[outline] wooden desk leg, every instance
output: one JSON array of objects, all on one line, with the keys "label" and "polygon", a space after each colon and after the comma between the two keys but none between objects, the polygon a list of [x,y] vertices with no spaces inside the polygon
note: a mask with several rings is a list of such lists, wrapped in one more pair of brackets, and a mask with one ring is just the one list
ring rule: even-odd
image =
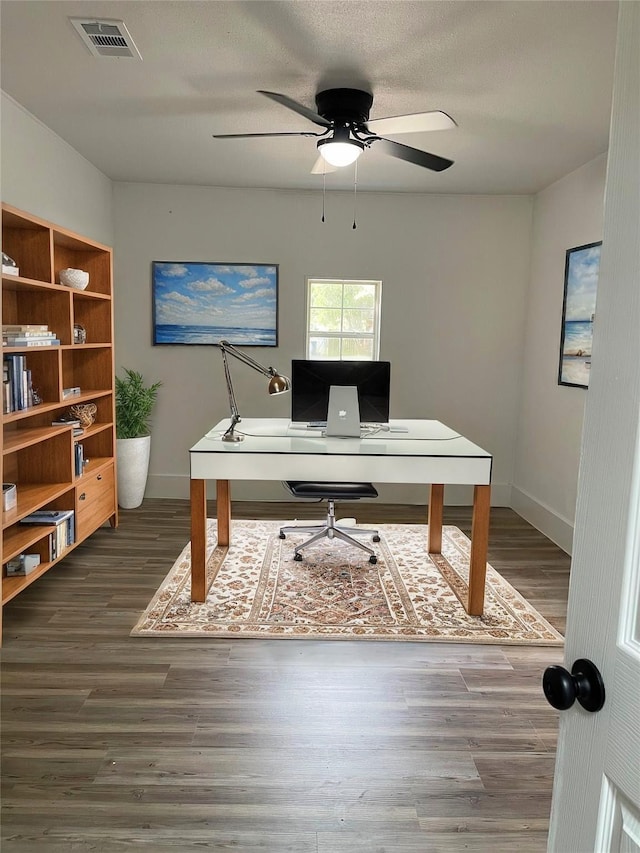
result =
[{"label": "wooden desk leg", "polygon": [[474,490],[474,498],[472,522],[471,547],[468,592],[468,602],[466,608],[469,615],[479,616],[483,613],[485,589],[486,566],[489,536],[490,502],[490,485],[475,485]]},{"label": "wooden desk leg", "polygon": [[428,553],[441,553],[442,545],[443,500],[444,492],[444,484],[431,484],[428,511]]},{"label": "wooden desk leg", "polygon": [[206,480],[190,479],[191,526],[191,601],[204,602],[206,598],[206,522],[207,518],[206,495]]},{"label": "wooden desk leg", "polygon": [[231,501],[230,496],[230,486],[228,480],[217,480],[216,487],[217,532],[217,536],[218,546],[229,546],[230,542]]}]

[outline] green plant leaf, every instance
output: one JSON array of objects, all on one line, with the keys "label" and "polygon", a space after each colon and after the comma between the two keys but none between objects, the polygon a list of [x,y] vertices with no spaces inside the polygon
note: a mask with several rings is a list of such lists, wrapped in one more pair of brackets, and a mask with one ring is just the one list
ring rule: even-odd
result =
[{"label": "green plant leaf", "polygon": [[163,382],[157,382],[147,386],[141,373],[124,367],[124,377],[115,377],[116,418],[116,433],[118,438],[136,438],[150,434],[150,426],[151,414],[156,403],[158,391]]}]

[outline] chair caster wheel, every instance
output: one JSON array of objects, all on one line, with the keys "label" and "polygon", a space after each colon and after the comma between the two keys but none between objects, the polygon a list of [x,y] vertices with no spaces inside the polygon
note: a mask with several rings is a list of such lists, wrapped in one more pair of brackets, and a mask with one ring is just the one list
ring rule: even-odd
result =
[{"label": "chair caster wheel", "polygon": [[371,555],[369,558],[369,563],[374,564],[378,563],[377,562],[377,558],[375,555]]},{"label": "chair caster wheel", "polygon": [[381,541],[379,535],[375,535],[372,537],[372,541],[377,543]]},{"label": "chair caster wheel", "polygon": [[302,561],[303,557],[302,558],[302,554],[296,553],[294,556],[294,561]]},{"label": "chair caster wheel", "polygon": [[286,535],[282,532],[279,533],[279,538],[283,540],[286,539]]}]

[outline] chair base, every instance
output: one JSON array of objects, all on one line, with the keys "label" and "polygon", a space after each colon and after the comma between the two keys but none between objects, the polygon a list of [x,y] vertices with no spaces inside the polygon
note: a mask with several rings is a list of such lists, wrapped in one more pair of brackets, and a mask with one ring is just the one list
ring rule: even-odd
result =
[{"label": "chair base", "polygon": [[[337,538],[347,543],[355,546],[369,554],[369,562],[373,564],[377,563],[377,558],[374,550],[356,539],[355,535],[371,535],[374,542],[380,541],[378,530],[361,528],[345,528],[336,523],[335,514],[335,501],[329,498],[327,520],[325,525],[301,526],[285,526],[280,529],[279,538],[284,539],[287,533],[297,533],[301,532],[313,534],[310,538],[294,549],[294,560],[298,561],[302,560],[301,550],[324,538]],[[349,534],[347,530],[351,530],[354,535]]]}]

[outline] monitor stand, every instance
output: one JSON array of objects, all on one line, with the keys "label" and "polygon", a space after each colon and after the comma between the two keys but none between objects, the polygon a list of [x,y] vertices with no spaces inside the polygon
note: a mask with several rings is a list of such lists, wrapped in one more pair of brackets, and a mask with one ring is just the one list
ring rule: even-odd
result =
[{"label": "monitor stand", "polygon": [[330,386],[327,418],[326,435],[338,437],[360,437],[360,416],[358,396],[358,390],[356,386],[335,386]]}]

